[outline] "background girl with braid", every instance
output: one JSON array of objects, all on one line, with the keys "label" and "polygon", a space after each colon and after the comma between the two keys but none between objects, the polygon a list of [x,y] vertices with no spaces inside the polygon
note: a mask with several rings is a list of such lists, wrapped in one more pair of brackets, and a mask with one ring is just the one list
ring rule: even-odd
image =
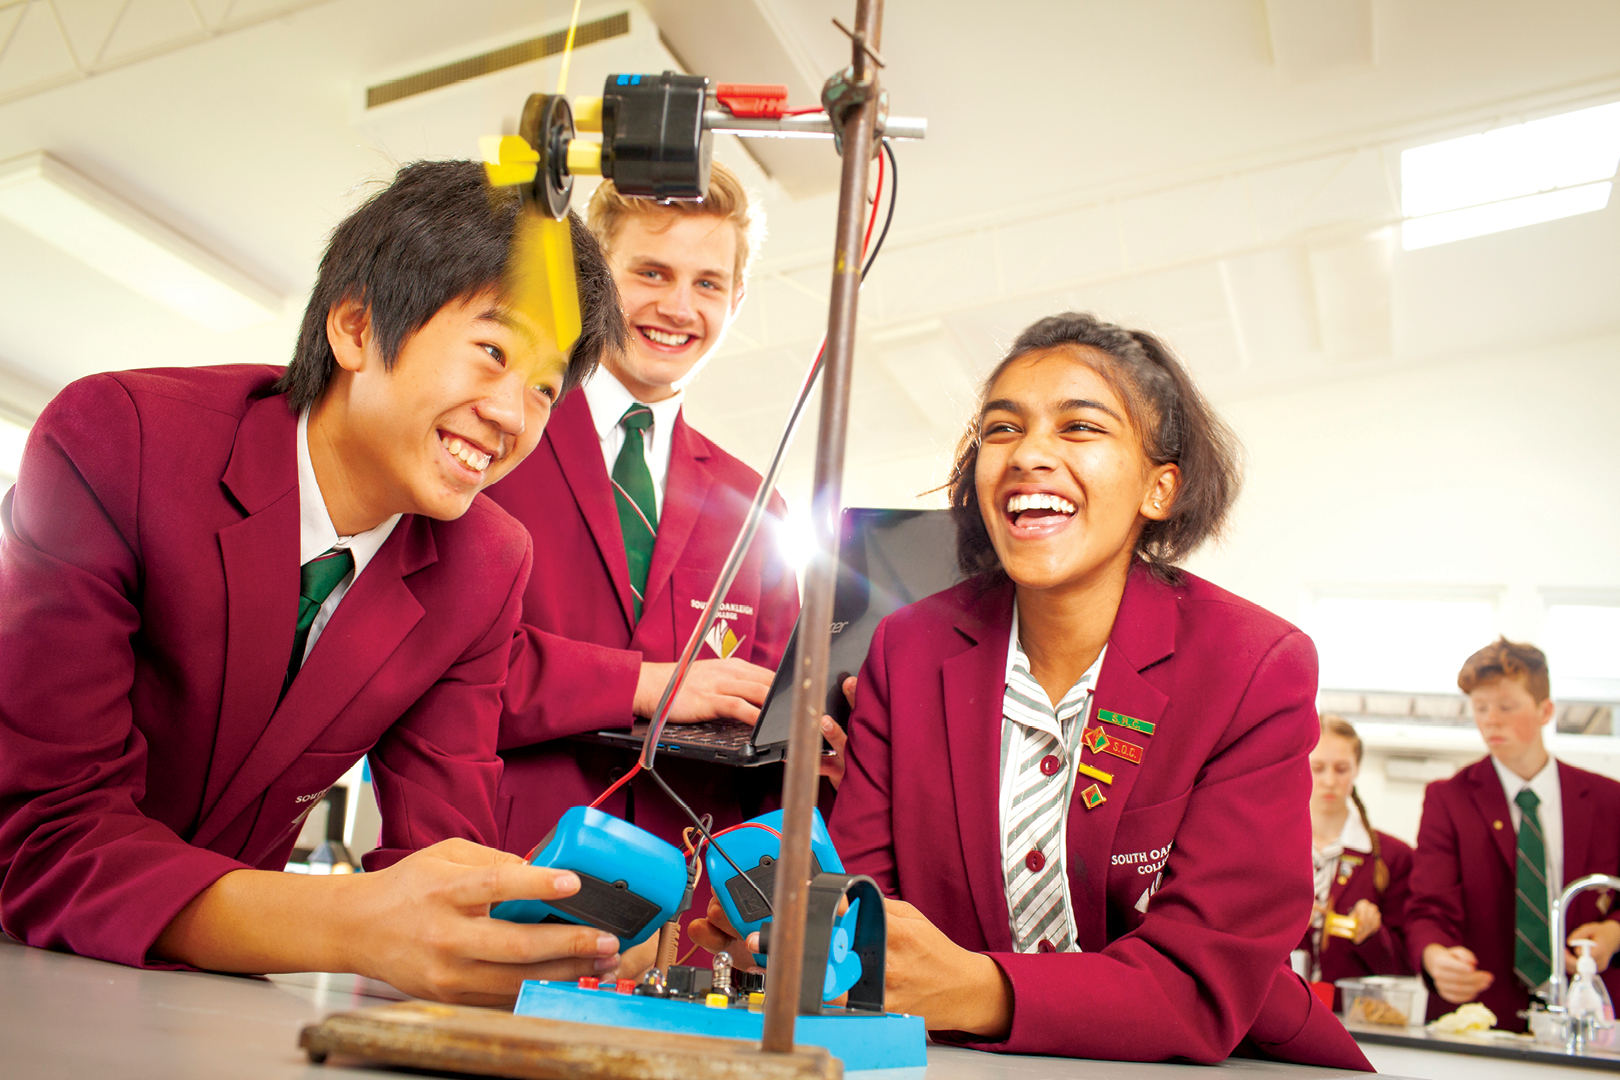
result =
[{"label": "background girl with braid", "polygon": [[[1369,975],[1412,975],[1405,948],[1404,919],[1413,854],[1411,847],[1391,835],[1374,830],[1355,787],[1364,746],[1352,725],[1336,715],[1323,715],[1319,742],[1309,756],[1312,776],[1311,815],[1315,902],[1312,921],[1300,948],[1306,953],[1309,979],[1327,982]],[[1349,938],[1332,932],[1326,921],[1335,914],[1355,920]]]}]

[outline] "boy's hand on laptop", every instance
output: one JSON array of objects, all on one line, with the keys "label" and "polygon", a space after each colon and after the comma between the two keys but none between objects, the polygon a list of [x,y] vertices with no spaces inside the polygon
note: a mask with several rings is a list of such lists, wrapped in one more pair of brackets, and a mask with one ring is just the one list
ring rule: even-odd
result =
[{"label": "boy's hand on laptop", "polygon": [[[722,718],[733,719],[752,726],[756,721],[775,675],[771,670],[741,659],[694,660],[673,702],[668,719],[676,723],[693,723]],[[642,663],[632,709],[636,716],[649,718],[654,715],[663,692],[676,665],[672,663]]]},{"label": "boy's hand on laptop", "polygon": [[524,924],[486,917],[492,904],[512,899],[565,897],[579,891],[579,879],[570,872],[531,866],[517,856],[455,838],[413,853],[390,868],[348,879],[356,889],[351,912],[347,970],[378,978],[413,996],[465,1004],[510,1005],[525,979],[571,980],[601,974],[619,967],[618,938],[592,928],[559,924]]}]

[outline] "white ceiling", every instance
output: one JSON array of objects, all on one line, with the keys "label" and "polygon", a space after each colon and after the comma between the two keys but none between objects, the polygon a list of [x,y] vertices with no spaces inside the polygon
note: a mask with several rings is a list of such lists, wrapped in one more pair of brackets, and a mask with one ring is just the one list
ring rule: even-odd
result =
[{"label": "white ceiling", "polygon": [[[994,6],[966,0],[889,0],[881,49],[894,113],[928,117],[928,141],[900,145],[901,193],[894,230],[864,295],[847,490],[850,502],[899,502],[938,481],[979,376],[1023,324],[1064,307],[1083,307],[1165,333],[1219,399],[1602,332],[1620,323],[1620,202],[1599,213],[1405,254],[1388,231],[1397,218],[1400,148],[1620,97],[1620,5],[1608,0],[1016,0]],[[475,154],[477,135],[511,129],[526,93],[555,88],[557,61],[537,62],[369,111],[364,86],[560,28],[568,0],[0,0],[0,159],[46,149],[286,297],[278,322],[225,335],[206,330],[116,284],[11,225],[0,221],[0,398],[22,412],[74,377],[110,367],[284,360],[328,229],[400,160]],[[812,150],[833,159],[829,143],[760,151],[780,184],[731,140],[717,150],[764,192],[772,232],[735,332],[688,397],[692,420],[757,465],[766,460],[823,322],[834,202]],[[636,3],[587,3],[583,19],[630,9],[632,33],[576,52],[569,92],[591,93],[609,71],[658,70],[694,53],[739,59],[703,72],[719,80],[759,79],[760,55],[781,56],[796,94],[847,61],[847,42],[829,20],[852,15],[853,0],[648,0],[665,31]],[[802,506],[811,431],[793,454],[787,493]]]}]

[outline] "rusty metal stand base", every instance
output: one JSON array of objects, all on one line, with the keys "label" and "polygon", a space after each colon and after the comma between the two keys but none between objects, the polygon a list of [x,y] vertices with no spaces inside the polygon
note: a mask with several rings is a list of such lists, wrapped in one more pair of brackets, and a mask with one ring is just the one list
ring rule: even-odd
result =
[{"label": "rusty metal stand base", "polygon": [[842,1080],[843,1066],[823,1048],[798,1046],[790,1053],[771,1053],[739,1040],[624,1029],[512,1015],[487,1009],[414,1002],[405,1002],[333,1015],[302,1030],[299,1043],[313,1062],[381,1065],[533,1080],[771,1080]]}]

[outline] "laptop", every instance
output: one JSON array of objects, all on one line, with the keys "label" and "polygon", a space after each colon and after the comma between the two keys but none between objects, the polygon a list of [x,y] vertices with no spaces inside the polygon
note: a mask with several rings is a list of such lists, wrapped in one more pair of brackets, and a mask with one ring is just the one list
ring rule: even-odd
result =
[{"label": "laptop", "polygon": [[[948,510],[907,510],[876,508],[848,508],[842,512],[839,566],[836,583],[826,691],[827,713],[844,725],[851,710],[840,689],[843,679],[860,671],[879,621],[900,608],[955,584],[961,579],[957,568],[954,524]],[[727,718],[692,724],[666,724],[659,741],[658,754],[748,767],[782,761],[789,737],[794,659],[803,622],[801,614],[754,727]],[[578,736],[581,740],[640,750],[649,723],[641,719],[630,730],[605,730]]]}]

